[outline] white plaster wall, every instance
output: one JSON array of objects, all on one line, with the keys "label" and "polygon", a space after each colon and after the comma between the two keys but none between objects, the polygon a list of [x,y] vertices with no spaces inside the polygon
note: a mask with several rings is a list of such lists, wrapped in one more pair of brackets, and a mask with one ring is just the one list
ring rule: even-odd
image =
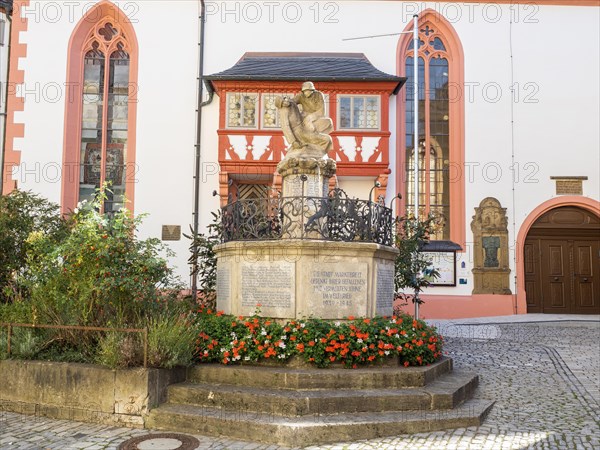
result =
[{"label": "white plaster wall", "polygon": [[[392,2],[282,2],[207,2],[205,74],[227,70],[247,51],[363,52],[378,69],[395,75],[398,36],[348,41],[342,38],[400,32],[410,22],[413,13],[429,5],[450,20],[462,42],[465,58],[465,107],[466,215],[467,241],[471,241],[470,222],[476,206],[488,195],[498,198],[509,214],[509,234],[513,240],[528,212],[554,195],[554,182],[548,178],[553,175],[586,175],[585,196],[600,199],[598,123],[599,119],[598,57],[599,49],[598,8],[515,5],[499,5]],[[185,232],[191,222],[194,154],[198,27],[198,1],[127,2],[135,6],[134,23],[140,49],[137,143],[138,180],[135,197],[137,213],[148,212],[142,235],[159,237],[161,224],[180,224]],[[25,138],[17,141],[26,168],[60,163],[62,157],[64,100],[53,102],[46,98],[36,98],[31,87],[65,83],[67,43],[75,24],[66,11],[56,24],[36,12],[38,2],[32,1],[28,31],[21,36],[28,44],[28,57],[19,63],[26,75],[26,112],[17,114],[17,119],[26,123]],[[210,194],[218,188],[217,159],[218,97],[203,110],[203,122],[200,218],[203,226],[210,222],[210,212],[218,208],[218,201]],[[60,200],[60,183],[27,174],[19,186],[41,192],[55,201]],[[186,275],[187,241],[170,244],[178,253],[176,261],[182,275]],[[468,285],[455,288],[434,288],[431,293],[469,295],[473,286],[470,275]],[[390,160],[395,163],[395,124],[391,122]],[[576,39],[569,34],[573,29],[585,30],[585,38]],[[511,100],[511,82],[518,82],[518,98]],[[398,191],[392,174],[388,188],[388,196]],[[464,256],[469,274],[473,257],[468,251]],[[393,97],[389,115],[393,122],[397,116]],[[511,167],[519,169],[519,177],[514,184]],[[361,191],[360,183],[353,187],[344,181],[346,189]]]}]

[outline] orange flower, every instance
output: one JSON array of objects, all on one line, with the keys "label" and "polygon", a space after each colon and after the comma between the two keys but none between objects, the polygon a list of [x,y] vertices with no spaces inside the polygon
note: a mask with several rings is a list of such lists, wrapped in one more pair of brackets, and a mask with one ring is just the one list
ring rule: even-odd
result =
[{"label": "orange flower", "polygon": [[407,367],[411,364],[407,361],[405,361],[404,364],[405,367]]},{"label": "orange flower", "polygon": [[355,320],[355,317],[351,315],[347,317],[347,319],[353,321],[351,320]]},{"label": "orange flower", "polygon": [[376,356],[372,355],[367,358],[369,362],[370,361],[372,361],[376,358],[374,357]]},{"label": "orange flower", "polygon": [[311,341],[313,340],[309,341],[309,343],[308,343],[310,347],[313,347],[315,345],[315,341]]},{"label": "orange flower", "polygon": [[334,362],[336,358],[335,356],[332,356],[329,358],[331,362]]},{"label": "orange flower", "polygon": [[303,343],[300,343],[296,345],[296,347],[301,353],[305,351],[304,350],[305,347]]}]

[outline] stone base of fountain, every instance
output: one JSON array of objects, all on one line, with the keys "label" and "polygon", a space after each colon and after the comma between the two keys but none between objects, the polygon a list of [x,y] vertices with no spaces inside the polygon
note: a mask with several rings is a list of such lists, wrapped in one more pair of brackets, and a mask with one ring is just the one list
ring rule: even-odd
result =
[{"label": "stone base of fountain", "polygon": [[275,241],[257,241],[229,242],[216,247],[218,263],[217,274],[217,308],[229,314],[248,316],[260,310],[262,316],[285,319],[304,318],[311,316],[327,319],[342,319],[349,316],[370,317],[377,315],[392,315],[392,304],[394,296],[394,262],[397,255],[397,249],[374,243],[356,242],[337,242],[310,240],[290,239]]}]

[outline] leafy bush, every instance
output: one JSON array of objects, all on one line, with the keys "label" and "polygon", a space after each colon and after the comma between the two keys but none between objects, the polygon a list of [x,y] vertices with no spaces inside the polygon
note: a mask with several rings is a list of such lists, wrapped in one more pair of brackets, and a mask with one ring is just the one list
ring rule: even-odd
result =
[{"label": "leafy bush", "polygon": [[61,218],[59,206],[33,193],[16,190],[5,196],[0,196],[0,304],[16,299],[27,297],[24,286],[18,282],[18,276],[27,270],[27,261],[26,256],[29,249],[28,240],[31,233],[38,233],[43,234],[48,242],[56,243],[64,237],[67,229],[65,221]]},{"label": "leafy bush", "polygon": [[442,337],[438,335],[435,329],[408,315],[388,318],[381,317],[357,319],[349,317],[347,321],[334,322],[317,319],[296,320],[283,324],[257,316],[237,318],[203,309],[197,318],[200,332],[196,351],[201,362],[219,362],[224,364],[263,361],[267,360],[288,361],[293,355],[319,367],[326,367],[333,363],[341,363],[345,366],[355,368],[361,365],[371,364],[398,357],[403,365],[425,365],[435,362],[442,354]]},{"label": "leafy bush", "polygon": [[86,209],[75,209],[69,234],[57,245],[49,241],[46,235],[36,232],[29,236],[30,251],[28,255],[29,273],[26,281],[31,293],[31,300],[37,311],[39,323],[50,324],[96,326],[133,327],[143,325],[145,317],[160,312],[175,302],[175,293],[179,287],[171,269],[167,265],[165,257],[168,252],[158,239],[137,240],[135,234],[141,219],[130,217],[127,211],[123,210],[111,217],[98,213],[98,204],[91,204]]}]

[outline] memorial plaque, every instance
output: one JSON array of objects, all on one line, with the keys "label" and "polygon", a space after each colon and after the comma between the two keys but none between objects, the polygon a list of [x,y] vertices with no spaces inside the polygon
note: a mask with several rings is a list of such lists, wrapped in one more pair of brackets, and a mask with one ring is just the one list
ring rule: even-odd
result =
[{"label": "memorial plaque", "polygon": [[323,180],[321,176],[309,175],[306,184],[306,196],[311,197],[324,197]]},{"label": "memorial plaque", "polygon": [[179,241],[181,238],[181,225],[162,225],[162,229],[161,238],[164,241]]},{"label": "memorial plaque", "polygon": [[219,261],[217,268],[216,281],[217,305],[217,309],[221,310],[227,313],[231,313],[231,269],[228,263]]},{"label": "memorial plaque", "polygon": [[342,318],[349,315],[364,315],[367,303],[368,273],[368,267],[366,263],[315,263],[308,266],[308,302],[309,310],[316,316],[326,318]]},{"label": "memorial plaque", "polygon": [[556,179],[556,195],[583,195],[582,179]]},{"label": "memorial plaque", "polygon": [[241,263],[241,315],[252,315],[260,304],[260,310],[272,317],[293,317],[295,310],[295,263],[279,261],[270,262],[260,261],[251,263],[247,262]]},{"label": "memorial plaque", "polygon": [[388,264],[378,264],[377,268],[376,285],[376,314],[384,316],[392,315],[393,311],[393,304],[395,291],[394,280],[394,273],[395,269],[393,263]]}]

